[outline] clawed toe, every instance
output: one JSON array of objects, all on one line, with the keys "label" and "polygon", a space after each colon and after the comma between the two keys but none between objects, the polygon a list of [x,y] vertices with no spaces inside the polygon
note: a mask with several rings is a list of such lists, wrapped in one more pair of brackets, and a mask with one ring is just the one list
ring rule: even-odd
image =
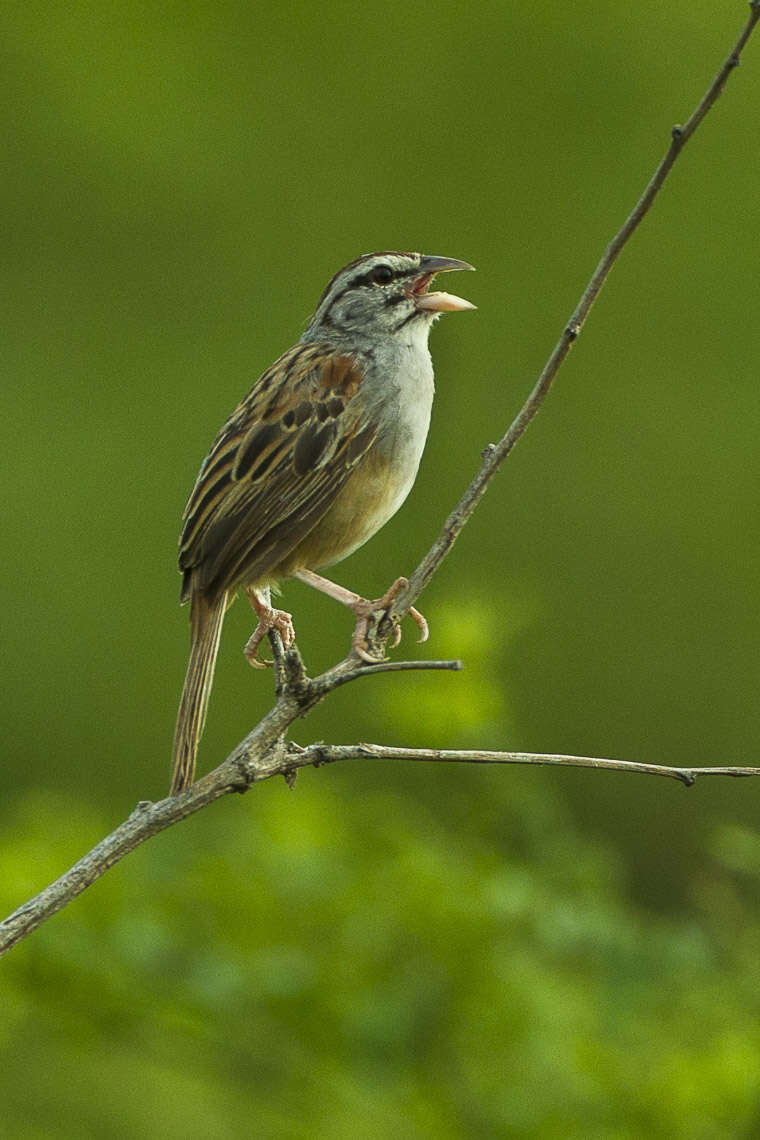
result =
[{"label": "clawed toe", "polygon": [[266,634],[258,635],[258,627],[251,636],[245,646],[243,652],[250,666],[256,669],[265,669],[269,667],[274,663],[270,660],[265,658],[261,658],[258,653],[259,644]]},{"label": "clawed toe", "polygon": [[409,615],[416,623],[420,631],[418,642],[422,643],[427,641],[429,636],[429,625],[423,614],[414,607],[410,607]]},{"label": "clawed toe", "polygon": [[259,656],[258,650],[261,643],[271,630],[277,631],[280,635],[285,649],[289,649],[295,639],[295,632],[291,616],[288,612],[259,604],[256,608],[259,618],[259,623],[244,648],[244,653],[250,665],[255,668],[265,668],[270,666],[272,662]]},{"label": "clawed toe", "polygon": [[370,617],[372,610],[365,614],[363,613],[358,616],[355,628],[352,637],[352,649],[360,659],[369,664],[376,664],[384,658],[373,655],[369,652],[367,635]]},{"label": "clawed toe", "polygon": [[[370,653],[368,649],[367,635],[370,619],[373,614],[387,612],[398,592],[408,584],[407,579],[402,577],[397,579],[380,599],[370,600],[359,598],[349,605],[358,618],[352,639],[352,648],[360,658],[370,664],[384,660]],[[409,611],[409,615],[416,623],[420,631],[419,642],[427,641],[429,634],[429,626],[423,614],[412,606]],[[396,648],[400,643],[402,634],[400,622],[394,626],[391,636],[391,647]]]},{"label": "clawed toe", "polygon": [[371,665],[376,665],[388,659],[383,656],[372,655],[366,647],[366,642],[363,644],[358,640],[353,639],[352,642],[352,648],[355,654],[364,662]]}]

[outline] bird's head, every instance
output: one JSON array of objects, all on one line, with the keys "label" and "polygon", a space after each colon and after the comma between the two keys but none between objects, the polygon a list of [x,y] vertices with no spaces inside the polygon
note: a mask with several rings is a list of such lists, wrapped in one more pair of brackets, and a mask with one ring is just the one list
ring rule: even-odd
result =
[{"label": "bird's head", "polygon": [[444,292],[429,292],[429,286],[438,273],[459,270],[473,270],[473,266],[464,261],[440,256],[398,252],[380,252],[359,257],[337,272],[325,289],[307,331],[306,337],[335,333],[346,335],[365,333],[394,335],[411,325],[430,326],[437,316],[444,312],[470,310],[476,307],[468,301]]}]

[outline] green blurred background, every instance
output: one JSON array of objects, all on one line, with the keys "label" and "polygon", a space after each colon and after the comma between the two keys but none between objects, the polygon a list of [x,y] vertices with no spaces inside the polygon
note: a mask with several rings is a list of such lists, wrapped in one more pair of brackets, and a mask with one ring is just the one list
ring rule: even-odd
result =
[{"label": "green blurred background", "polygon": [[[480,311],[443,319],[432,335],[439,391],[423,469],[405,509],[335,577],[370,596],[417,563],[480,460],[521,404],[599,256],[737,36],[747,5],[705,0],[467,4],[26,3],[1,6],[3,140],[3,665],[0,890],[5,913],[58,874],[144,799],[165,795],[174,718],[187,652],[187,612],[177,605],[176,538],[184,500],[215,431],[258,373],[297,338],[327,280],[346,260],[377,248],[409,248],[468,259],[479,269],[455,285]],[[4,960],[0,985],[1,1135],[16,1138],[462,1138],[477,1137],[729,1140],[760,1135],[760,893],[759,782],[703,781],[690,791],[671,781],[598,772],[372,763],[303,772],[293,793],[280,780],[221,803],[148,843]],[[760,732],[758,249],[760,39],[682,157],[649,219],[626,251],[546,404],[421,602],[433,629],[426,654],[464,657],[464,673],[381,676],[340,691],[294,733],[296,739],[574,752],[683,765],[755,763]],[[220,761],[271,703],[271,677],[251,673],[241,654],[252,616],[241,602],[228,615],[201,761],[204,770]],[[346,652],[350,617],[297,583],[284,589],[312,672]]]}]

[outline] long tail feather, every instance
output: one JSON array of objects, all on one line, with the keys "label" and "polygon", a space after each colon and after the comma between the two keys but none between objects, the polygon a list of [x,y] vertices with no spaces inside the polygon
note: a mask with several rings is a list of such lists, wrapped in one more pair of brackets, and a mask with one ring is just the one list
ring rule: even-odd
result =
[{"label": "long tail feather", "polygon": [[210,602],[199,590],[193,590],[191,598],[191,644],[189,661],[176,723],[173,751],[173,765],[171,785],[171,795],[176,794],[188,788],[193,782],[198,744],[205,722],[224,616],[227,606],[227,593]]}]

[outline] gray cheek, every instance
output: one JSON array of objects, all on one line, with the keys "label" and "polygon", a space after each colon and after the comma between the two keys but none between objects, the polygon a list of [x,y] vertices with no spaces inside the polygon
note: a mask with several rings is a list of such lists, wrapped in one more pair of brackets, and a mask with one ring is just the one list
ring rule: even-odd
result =
[{"label": "gray cheek", "polygon": [[341,307],[340,314],[341,321],[345,323],[353,323],[359,320],[365,315],[365,307],[359,300],[345,302]]}]

